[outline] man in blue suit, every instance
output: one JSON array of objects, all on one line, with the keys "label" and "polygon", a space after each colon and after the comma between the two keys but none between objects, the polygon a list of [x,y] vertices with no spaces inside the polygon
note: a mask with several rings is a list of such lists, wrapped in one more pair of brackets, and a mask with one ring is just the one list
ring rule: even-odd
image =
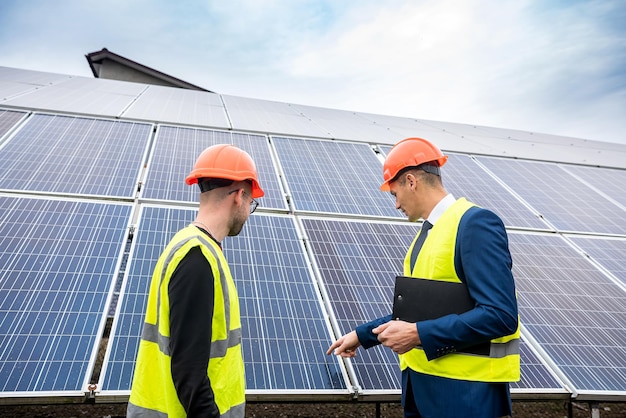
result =
[{"label": "man in blue suit", "polygon": [[[409,248],[404,261],[404,276],[465,283],[476,307],[466,312],[413,323],[392,319],[390,315],[362,325],[335,341],[326,352],[353,358],[359,345],[367,349],[380,343],[398,353],[402,372],[402,403],[406,417],[480,417],[491,418],[511,415],[510,382],[519,380],[520,374],[518,310],[507,233],[501,219],[491,211],[477,207],[463,198],[456,199],[444,189],[441,177],[441,168],[448,159],[434,144],[421,138],[408,138],[394,145],[386,158],[383,169],[384,182],[380,190],[389,192],[396,198],[396,208],[403,211],[410,221],[424,220],[422,228]],[[489,352],[478,354],[463,349],[482,343],[489,345]]]}]

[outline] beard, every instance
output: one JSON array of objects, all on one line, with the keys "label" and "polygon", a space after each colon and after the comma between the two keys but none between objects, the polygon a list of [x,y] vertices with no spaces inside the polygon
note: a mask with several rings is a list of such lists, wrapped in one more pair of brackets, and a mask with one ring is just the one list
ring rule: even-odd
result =
[{"label": "beard", "polygon": [[249,215],[248,216],[244,216],[237,214],[237,215],[233,217],[231,224],[229,229],[228,236],[237,236],[241,231]]}]

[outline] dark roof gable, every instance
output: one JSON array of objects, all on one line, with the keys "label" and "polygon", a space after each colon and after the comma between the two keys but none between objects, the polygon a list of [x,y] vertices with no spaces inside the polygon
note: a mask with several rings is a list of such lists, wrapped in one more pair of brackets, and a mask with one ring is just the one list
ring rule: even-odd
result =
[{"label": "dark roof gable", "polygon": [[210,92],[211,91],[171,76],[109,51],[106,47],[101,50],[87,54],[86,57],[95,78],[100,78],[143,83]]}]

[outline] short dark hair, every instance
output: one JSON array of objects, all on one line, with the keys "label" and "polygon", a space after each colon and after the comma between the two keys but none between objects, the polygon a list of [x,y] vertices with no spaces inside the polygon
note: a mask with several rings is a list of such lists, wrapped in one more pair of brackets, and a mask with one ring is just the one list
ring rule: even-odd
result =
[{"label": "short dark hair", "polygon": [[229,179],[211,178],[198,178],[198,185],[200,189],[201,193],[207,192],[214,189],[218,188],[225,187],[232,185],[234,181]]},{"label": "short dark hair", "polygon": [[400,178],[400,176],[409,171],[414,170],[419,170],[435,175],[439,176],[441,175],[439,166],[435,160],[430,162],[426,162],[416,166],[409,166],[402,168],[390,182],[390,183],[395,181]]},{"label": "short dark hair", "polygon": [[417,166],[412,166],[406,167],[400,170],[394,181],[400,180],[400,184],[404,184],[406,177],[400,177],[404,174],[410,171],[413,171],[415,175],[419,175],[428,185],[433,186],[438,184],[442,184],[440,168],[436,161],[432,161],[421,164]]}]

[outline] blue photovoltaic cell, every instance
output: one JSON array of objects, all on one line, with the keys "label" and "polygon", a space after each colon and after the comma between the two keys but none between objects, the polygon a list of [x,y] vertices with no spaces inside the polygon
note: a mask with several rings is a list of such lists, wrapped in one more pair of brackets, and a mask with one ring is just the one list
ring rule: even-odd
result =
[{"label": "blue photovoltaic cell", "polygon": [[331,141],[305,140],[291,138],[273,137],[272,140],[274,144],[291,193],[293,204],[296,211],[305,211],[395,217],[403,217],[402,213],[395,209],[395,202],[389,193],[380,192],[379,188],[382,182],[382,165],[368,144]]},{"label": "blue photovoltaic cell", "polygon": [[152,125],[118,121],[37,114],[31,117],[26,123],[0,150],[0,189],[106,196],[132,198],[136,194],[138,180]]},{"label": "blue photovoltaic cell", "polygon": [[264,197],[258,199],[261,208],[287,209],[286,203],[271,156],[268,140],[265,136],[232,132],[167,126],[160,126],[158,132],[151,158],[149,162],[147,177],[142,196],[147,199],[155,199],[169,201],[198,202],[199,191],[197,186],[187,186],[184,179],[191,171],[198,157],[207,147],[217,144],[232,144],[249,153],[253,159],[257,168],[260,184],[265,193]]},{"label": "blue photovoltaic cell", "polygon": [[588,254],[597,262],[615,276],[626,286],[626,240],[622,239],[618,239],[576,236],[569,236],[567,237]]},{"label": "blue photovoltaic cell", "polygon": [[601,391],[626,391],[626,292],[602,273],[565,241],[562,237],[553,235],[538,235],[511,233],[509,237],[517,289],[521,320],[527,330],[541,346],[573,384],[576,390]]},{"label": "blue photovoltaic cell", "polygon": [[595,233],[626,234],[626,211],[596,192],[594,188],[588,186],[555,164],[519,160],[478,157],[477,159],[500,178],[515,192],[539,212],[549,222],[561,231],[575,231]]},{"label": "blue photovoltaic cell", "polygon": [[[300,241],[297,236],[293,219],[285,216],[268,216],[255,213],[249,219],[239,236],[226,238],[223,243],[225,254],[238,289],[242,319],[243,347],[246,371],[247,389],[265,391],[288,389],[311,390],[347,390],[339,361],[325,353],[332,340],[324,312]],[[145,307],[152,270],[160,253],[174,233],[195,219],[195,210],[144,206],[129,265],[128,275],[120,303],[121,307],[113,333],[110,354],[102,386],[103,390],[129,390],[140,336],[143,325]]]},{"label": "blue photovoltaic cell", "polygon": [[583,181],[591,185],[592,187],[605,194],[626,208],[626,170],[621,170],[596,167],[568,165],[561,165],[560,167],[573,174]]},{"label": "blue photovoltaic cell", "polygon": [[520,341],[521,371],[520,381],[511,383],[510,386],[512,393],[519,392],[526,392],[533,389],[540,389],[555,393],[561,392],[565,392],[563,386],[548,369],[544,362],[542,362],[526,343],[522,335]]},{"label": "blue photovoltaic cell", "polygon": [[[356,326],[391,313],[395,275],[402,273],[404,256],[418,229],[417,225],[406,224],[372,223],[326,219],[306,219],[302,222],[332,308],[340,328],[339,333],[344,334],[353,330]],[[378,346],[365,350],[360,350],[358,356],[352,361],[359,384],[364,390],[381,390],[400,389],[400,375],[397,356],[391,351]],[[521,361],[522,380],[511,387],[519,389],[532,388],[552,389],[561,392],[562,388],[545,366],[539,361],[528,347],[522,344]]]},{"label": "blue photovoltaic cell", "polygon": [[26,113],[22,112],[12,111],[0,109],[0,139],[23,118]]},{"label": "blue photovoltaic cell", "polygon": [[100,203],[0,196],[0,309],[0,393],[15,392],[72,391],[83,390],[91,374],[90,362],[94,361],[106,314],[108,300],[131,214],[131,206],[126,204]]},{"label": "blue photovoltaic cell", "polygon": [[[442,179],[445,189],[457,198],[464,197],[477,205],[493,211],[500,216],[506,226],[513,227],[544,229],[552,229],[527,207],[508,191],[473,160],[467,155],[446,153],[448,160],[442,169]],[[386,156],[392,147],[386,146],[379,146]]]},{"label": "blue photovoltaic cell", "polygon": [[[390,314],[395,277],[402,272],[402,264],[407,249],[418,230],[418,226],[413,224],[389,224],[306,218],[302,222],[317,266],[342,335],[351,331],[357,326],[374,319]],[[367,350],[359,350],[358,357],[352,361],[360,386],[365,390],[382,389],[401,389],[401,383],[397,355],[381,346],[377,346]]]},{"label": "blue photovoltaic cell", "polygon": [[158,258],[168,242],[180,228],[190,223],[195,218],[195,212],[191,210],[171,209],[158,209],[150,207],[143,207],[139,228],[134,237],[130,257],[127,263],[126,280],[118,301],[119,311],[116,316],[112,331],[108,349],[109,353],[108,365],[104,365],[101,381],[104,377],[103,384],[99,385],[103,390],[130,390],[135,359],[139,344],[139,338],[142,332],[147,301],[152,272]]},{"label": "blue photovoltaic cell", "polygon": [[445,189],[456,197],[465,197],[477,205],[493,211],[500,216],[506,226],[526,228],[551,229],[550,227],[487,173],[467,155],[455,154],[447,154],[449,158],[447,163],[442,167],[442,178]]}]

